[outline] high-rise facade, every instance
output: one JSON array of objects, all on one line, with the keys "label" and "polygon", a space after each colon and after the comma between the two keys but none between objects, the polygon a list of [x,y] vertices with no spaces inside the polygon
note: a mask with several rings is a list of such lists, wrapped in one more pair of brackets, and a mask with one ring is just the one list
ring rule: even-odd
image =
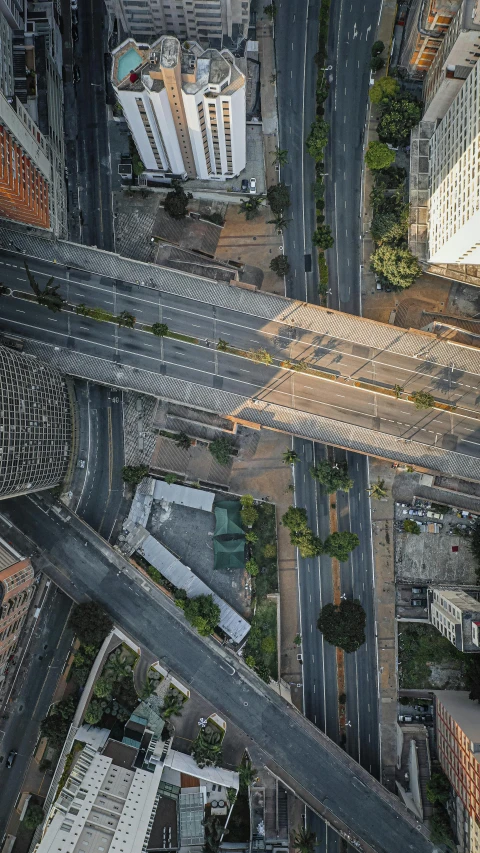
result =
[{"label": "high-rise facade", "polygon": [[424,110],[423,121],[437,121],[442,119],[480,57],[480,3],[476,0],[463,0],[462,4],[454,18],[425,78],[423,89]]},{"label": "high-rise facade", "polygon": [[1,10],[1,3],[0,5],[0,91],[7,97],[12,97],[14,90],[13,53],[12,30],[6,17]]},{"label": "high-rise facade", "polygon": [[17,98],[11,105],[0,91],[0,216],[19,222],[44,228],[50,228],[50,191],[52,168],[48,155],[48,143]]},{"label": "high-rise facade", "polygon": [[124,32],[140,41],[144,40],[151,42],[163,34],[173,34],[182,39],[193,40],[216,47],[236,45],[247,36],[250,8],[250,0],[142,0],[105,0],[110,14],[118,19]]},{"label": "high-rise facade", "polygon": [[12,548],[7,542],[0,538],[0,685],[4,679],[6,665],[17,644],[29,607],[33,593],[34,572],[29,559],[25,559]]},{"label": "high-rise facade", "polygon": [[459,650],[463,652],[480,652],[480,603],[463,589],[432,588],[428,590],[428,606],[430,622]]},{"label": "high-rise facade", "polygon": [[147,174],[164,176],[197,177],[204,179],[222,179],[233,178],[245,168],[246,142],[245,78],[236,65],[233,55],[227,50],[209,49],[205,51],[195,42],[183,48],[175,37],[163,36],[149,47],[128,39],[113,52],[112,82]]},{"label": "high-rise facade", "polygon": [[53,368],[40,362],[34,357],[0,346],[0,499],[55,486],[61,482],[66,473],[72,448],[72,414],[68,391],[61,375]]},{"label": "high-rise facade", "polygon": [[430,263],[480,264],[480,62],[477,61],[443,118],[433,132],[429,143],[428,220],[428,259]]},{"label": "high-rise facade", "polygon": [[442,767],[464,808],[463,828],[467,831],[462,848],[469,853],[480,853],[480,706],[468,698],[468,692],[452,690],[450,691],[435,691],[435,715],[437,755]]},{"label": "high-rise facade", "polygon": [[440,47],[454,16],[459,8],[461,0],[414,0],[411,4],[404,35],[399,62],[399,66],[405,68],[409,74],[415,77],[422,77],[429,69]]}]

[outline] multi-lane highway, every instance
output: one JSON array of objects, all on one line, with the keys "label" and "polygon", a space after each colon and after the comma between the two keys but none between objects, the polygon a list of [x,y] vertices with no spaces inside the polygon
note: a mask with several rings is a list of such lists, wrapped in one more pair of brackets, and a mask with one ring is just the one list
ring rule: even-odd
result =
[{"label": "multi-lane highway", "polygon": [[[265,753],[267,766],[273,769],[320,813],[327,808],[335,822],[340,821],[363,840],[365,850],[387,853],[394,849],[407,853],[426,853],[432,849],[423,829],[407,812],[395,797],[389,794],[370,776],[242,664],[210,640],[205,641],[188,626],[181,612],[169,599],[145,581],[143,576],[111,549],[93,531],[73,515],[67,523],[50,510],[43,496],[30,496],[2,502],[2,513],[10,522],[9,535],[18,548],[27,535],[34,544],[33,562],[52,575],[59,584],[72,592],[77,600],[91,595],[101,602],[119,625],[202,695],[245,734],[247,741],[251,738]],[[5,523],[0,517],[0,536]]]},{"label": "multi-lane highway", "polygon": [[[271,320],[145,287],[99,277],[83,271],[56,268],[56,281],[68,302],[99,307],[117,314],[125,310],[134,311],[139,322],[134,330],[65,311],[55,314],[35,302],[19,297],[30,290],[20,260],[6,260],[4,255],[0,268],[5,284],[12,288],[13,295],[3,297],[0,307],[2,327],[26,337],[119,362],[211,388],[215,388],[301,412],[324,417],[395,437],[476,457],[480,457],[480,427],[475,406],[480,376],[439,364],[424,355],[421,360],[372,347],[363,346],[325,334],[321,336],[298,326]],[[439,409],[417,410],[410,400],[376,392],[374,388],[386,387],[391,393],[396,384],[409,391],[429,390],[443,403],[456,406],[456,412]],[[190,337],[190,341],[167,338],[158,339],[143,328],[155,322],[165,322],[174,331]],[[263,347],[275,356],[272,364],[255,362],[245,354]],[[50,273],[51,265],[32,260],[32,270],[42,284]],[[236,352],[219,352],[215,347],[219,339],[226,340]],[[310,371],[282,368],[281,363],[288,359]]]}]

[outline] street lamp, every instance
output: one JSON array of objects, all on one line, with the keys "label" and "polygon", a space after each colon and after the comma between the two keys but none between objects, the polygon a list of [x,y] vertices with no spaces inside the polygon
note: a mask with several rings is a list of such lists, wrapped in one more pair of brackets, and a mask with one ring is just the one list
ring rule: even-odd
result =
[{"label": "street lamp", "polygon": [[325,71],[329,71],[333,69],[333,66],[331,65],[328,66],[323,68],[321,68],[318,70]]}]

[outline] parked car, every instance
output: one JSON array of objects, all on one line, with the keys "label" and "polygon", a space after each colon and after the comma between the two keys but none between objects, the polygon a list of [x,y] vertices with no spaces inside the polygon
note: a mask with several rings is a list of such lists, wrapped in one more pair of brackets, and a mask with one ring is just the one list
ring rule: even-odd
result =
[{"label": "parked car", "polygon": [[398,717],[398,721],[401,722],[409,723],[413,722],[413,716],[411,715],[399,715]]},{"label": "parked car", "polygon": [[18,752],[14,750],[12,750],[9,754],[7,759],[6,766],[7,769],[10,769],[13,765],[17,756]]},{"label": "parked car", "polygon": [[80,68],[76,63],[73,68],[73,78],[75,83],[79,82],[81,78],[81,73]]},{"label": "parked car", "polygon": [[410,603],[412,607],[421,607],[426,608],[427,606],[427,599],[419,598],[413,598]]},{"label": "parked car", "polygon": [[249,190],[249,183],[248,179],[244,178],[241,182],[241,188],[242,192],[248,192]]},{"label": "parked car", "polygon": [[418,705],[418,704],[413,706],[415,711],[417,711],[423,713],[426,711],[427,707],[431,707],[430,706]]},{"label": "parked car", "polygon": [[428,588],[424,587],[412,587],[410,592],[414,595],[422,595],[426,594]]},{"label": "parked car", "polygon": [[78,0],[71,0],[71,9],[75,11],[78,9]]},{"label": "parked car", "polygon": [[72,25],[72,39],[74,42],[78,41],[79,35],[78,30],[78,26],[76,25]]},{"label": "parked car", "polygon": [[412,516],[422,517],[425,516],[425,511],[420,509],[411,509],[407,511],[409,515]]},{"label": "parked car", "polygon": [[427,517],[431,519],[434,519],[439,521],[443,520],[444,516],[443,514],[436,512],[430,510],[430,511],[427,512]]},{"label": "parked car", "polygon": [[249,190],[250,194],[256,194],[257,190],[257,185],[255,176],[254,178],[250,178],[249,185]]}]

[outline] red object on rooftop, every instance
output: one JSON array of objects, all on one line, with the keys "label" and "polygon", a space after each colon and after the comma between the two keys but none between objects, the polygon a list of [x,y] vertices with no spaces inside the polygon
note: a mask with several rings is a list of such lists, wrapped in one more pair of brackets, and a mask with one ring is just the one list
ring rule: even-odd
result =
[{"label": "red object on rooftop", "polygon": [[135,72],[131,72],[130,74],[130,78],[129,78],[131,83],[135,83],[139,78],[137,74]]},{"label": "red object on rooftop", "polygon": [[453,547],[452,545],[452,552],[458,552],[459,548],[459,546],[458,545],[454,545]]}]

